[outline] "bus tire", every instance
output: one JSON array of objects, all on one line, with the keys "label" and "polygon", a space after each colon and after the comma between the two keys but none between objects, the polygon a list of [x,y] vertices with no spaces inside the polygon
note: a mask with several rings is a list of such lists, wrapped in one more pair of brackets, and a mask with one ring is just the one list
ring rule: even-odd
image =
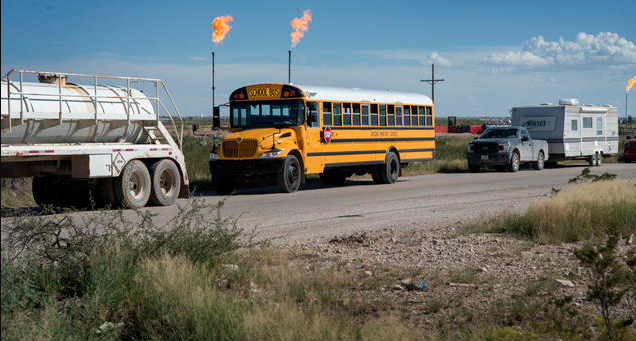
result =
[{"label": "bus tire", "polygon": [[225,175],[216,174],[212,173],[212,187],[217,194],[222,195],[232,195],[235,190],[236,185],[235,184],[234,179],[229,176]]},{"label": "bus tire", "polygon": [[126,165],[119,176],[114,179],[114,191],[117,198],[123,208],[132,208],[136,209],[144,207],[149,200],[151,192],[151,180],[149,171],[145,164],[139,160],[132,160]]},{"label": "bus tire", "polygon": [[33,177],[32,184],[32,193],[34,200],[38,206],[43,208],[53,206],[55,199],[55,191],[53,187],[53,176]]},{"label": "bus tire", "polygon": [[398,179],[400,171],[400,164],[399,160],[397,156],[394,152],[389,152],[386,157],[385,163],[379,166],[380,171],[380,175],[384,184],[389,184],[395,183]]},{"label": "bus tire", "polygon": [[160,206],[170,206],[176,202],[180,191],[181,182],[180,179],[180,173],[175,163],[167,159],[163,159],[153,163],[150,167],[150,171],[152,186],[150,199],[153,204]]},{"label": "bus tire", "polygon": [[380,173],[380,166],[378,165],[374,165],[371,169],[371,175],[374,183],[377,184],[382,184],[384,183],[382,177]]},{"label": "bus tire", "polygon": [[282,170],[278,173],[277,180],[279,186],[284,193],[292,193],[297,191],[300,185],[302,178],[302,170],[299,162],[297,158],[293,155],[289,155],[285,158]]},{"label": "bus tire", "polygon": [[323,173],[320,174],[320,180],[324,185],[328,185],[339,186],[344,184],[347,178],[346,174],[340,171],[334,170],[329,170],[325,169]]}]

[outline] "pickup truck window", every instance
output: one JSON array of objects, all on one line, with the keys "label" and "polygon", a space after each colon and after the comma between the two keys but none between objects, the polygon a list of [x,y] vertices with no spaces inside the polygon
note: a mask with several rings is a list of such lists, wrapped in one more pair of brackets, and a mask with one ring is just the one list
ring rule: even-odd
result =
[{"label": "pickup truck window", "polygon": [[505,129],[490,129],[483,133],[480,138],[515,138],[517,135],[517,129],[513,128],[509,128]]}]

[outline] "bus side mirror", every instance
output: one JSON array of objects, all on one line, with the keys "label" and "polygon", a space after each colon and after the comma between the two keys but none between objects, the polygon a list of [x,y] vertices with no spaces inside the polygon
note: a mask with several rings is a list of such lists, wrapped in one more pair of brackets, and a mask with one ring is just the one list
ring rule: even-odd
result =
[{"label": "bus side mirror", "polygon": [[220,107],[216,106],[213,109],[213,125],[212,123],[213,128],[220,128]]}]

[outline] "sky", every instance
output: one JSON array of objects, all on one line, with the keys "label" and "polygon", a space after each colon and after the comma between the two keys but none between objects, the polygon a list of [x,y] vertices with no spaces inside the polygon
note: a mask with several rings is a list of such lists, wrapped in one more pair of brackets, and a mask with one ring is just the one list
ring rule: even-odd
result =
[{"label": "sky", "polygon": [[[288,51],[291,47],[291,19],[302,16],[302,10],[311,9],[312,18],[307,31],[292,51],[292,83],[300,84],[414,92],[431,95],[431,85],[419,81],[431,77],[431,63],[435,63],[435,77],[445,79],[435,87],[436,116],[506,116],[512,106],[558,102],[559,98],[578,98],[582,104],[614,104],[624,116],[627,80],[636,76],[636,0],[604,1],[485,1],[286,1],[117,1],[25,1],[1,0],[1,71],[4,76],[10,69],[28,69],[48,71],[159,78],[165,81],[181,113],[185,115],[211,115],[211,51],[215,52],[215,104],[227,103],[231,91],[248,84],[288,82]],[[232,15],[231,30],[218,46],[212,42],[212,19]],[[628,113],[636,117],[636,90],[632,90],[628,99]]]}]

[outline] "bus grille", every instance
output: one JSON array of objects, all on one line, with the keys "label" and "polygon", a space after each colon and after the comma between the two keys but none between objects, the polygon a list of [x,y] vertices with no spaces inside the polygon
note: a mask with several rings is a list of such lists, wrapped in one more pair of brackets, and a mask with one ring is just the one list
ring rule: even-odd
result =
[{"label": "bus grille", "polygon": [[252,139],[244,140],[239,142],[235,141],[223,141],[223,155],[226,157],[251,157],[255,155],[257,147],[257,141]]}]

